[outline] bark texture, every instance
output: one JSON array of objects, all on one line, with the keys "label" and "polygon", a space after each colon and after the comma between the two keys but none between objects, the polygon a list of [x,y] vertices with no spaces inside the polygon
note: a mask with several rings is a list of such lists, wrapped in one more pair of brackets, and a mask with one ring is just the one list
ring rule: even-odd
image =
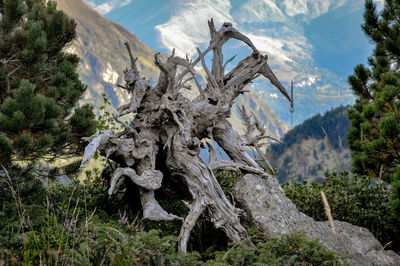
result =
[{"label": "bark texture", "polygon": [[[204,51],[197,50],[198,56],[193,61],[175,56],[174,51],[164,63],[160,58],[158,53],[154,56],[155,63],[160,70],[159,82],[152,87],[140,74],[128,43],[125,43],[131,59],[131,68],[125,70],[125,85],[120,87],[128,91],[132,96],[130,102],[119,107],[113,118],[125,128],[120,132],[107,131],[92,139],[85,151],[82,167],[90,160],[97,150],[116,165],[111,180],[108,194],[121,190],[127,178],[139,187],[141,202],[143,210],[143,218],[157,221],[177,219],[183,220],[180,235],[179,250],[186,251],[190,233],[200,215],[204,214],[216,227],[223,229],[231,240],[238,241],[246,237],[247,232],[240,222],[239,216],[241,210],[233,206],[224,194],[214,175],[217,170],[236,170],[261,175],[268,176],[247,153],[244,147],[252,146],[259,150],[259,141],[268,138],[258,120],[249,116],[244,108],[240,110],[248,131],[242,136],[235,132],[228,121],[235,99],[245,92],[244,86],[260,75],[269,79],[274,86],[292,103],[292,99],[267,64],[268,57],[261,54],[248,38],[233,28],[231,23],[224,23],[217,32],[212,19],[208,23],[211,37],[210,46]],[[163,210],[154,197],[154,190],[161,189],[164,178],[170,179],[177,178],[181,185],[187,186],[192,198],[191,203],[186,203],[190,210],[187,217],[178,217]],[[240,61],[229,73],[225,73],[225,68],[232,58],[224,62],[222,47],[231,37],[241,41],[252,49],[252,54]],[[232,162],[216,160],[215,152],[210,144],[210,163],[205,163],[199,155],[201,146],[208,140],[216,141],[231,158]],[[194,68],[199,62],[206,74],[206,85],[201,86]],[[199,94],[195,99],[190,100],[182,95],[182,89],[191,89],[191,84],[195,86]],[[212,70],[207,67],[204,56],[212,51]],[[121,116],[129,116],[131,122],[127,125],[121,121]],[[156,166],[159,159],[164,160],[165,169]]]},{"label": "bark texture", "polygon": [[[334,222],[337,234],[332,234],[328,222],[317,222],[299,211],[286,196],[274,177],[265,172],[246,151],[246,147],[253,147],[260,153],[261,141],[268,138],[261,124],[254,115],[249,115],[242,106],[240,112],[247,129],[244,135],[239,135],[228,121],[235,99],[244,92],[246,84],[261,75],[269,79],[274,86],[287,98],[293,111],[293,85],[290,96],[273,73],[267,63],[268,57],[260,54],[257,49],[248,38],[234,29],[230,23],[226,23],[217,31],[211,19],[208,24],[211,36],[210,46],[203,52],[198,49],[198,55],[194,61],[173,55],[163,62],[157,53],[153,59],[160,70],[159,82],[152,87],[144,78],[141,78],[129,45],[125,43],[131,59],[130,69],[125,69],[125,85],[120,87],[128,91],[132,96],[129,103],[118,108],[114,118],[124,129],[118,132],[105,131],[90,140],[90,144],[86,148],[82,163],[84,167],[97,151],[110,160],[114,169],[108,192],[112,194],[122,189],[129,181],[137,186],[144,219],[159,221],[172,220],[183,220],[180,232],[179,250],[185,252],[190,234],[200,215],[205,215],[217,228],[221,228],[232,241],[239,241],[246,237],[247,233],[241,222],[247,226],[254,226],[264,233],[274,235],[302,231],[311,239],[319,238],[325,246],[343,256],[343,259],[352,265],[399,265],[400,259],[394,252],[384,250],[379,243],[368,230],[342,222]],[[171,183],[175,188],[184,186],[191,196],[191,202],[185,202],[190,211],[186,217],[179,217],[164,210],[155,198],[155,190],[164,190],[170,192]],[[222,47],[231,38],[239,39],[252,49],[252,54],[240,61],[232,71],[225,73],[225,68],[230,59],[224,63]],[[215,177],[215,173],[220,170],[240,171],[246,174],[234,187],[233,194],[236,202],[243,210],[239,209],[227,199]],[[209,140],[215,141],[228,155],[232,161],[217,160],[215,151]],[[204,87],[200,85],[194,68],[198,63],[202,65],[207,81]],[[182,95],[182,89],[191,89],[191,85],[195,86],[199,93],[195,99],[191,100]],[[209,163],[204,162],[199,155],[201,147],[207,143],[210,153]],[[205,55],[212,51],[212,69],[209,70],[204,59]],[[129,125],[121,121],[122,116],[128,116]],[[268,167],[273,171],[268,162],[264,159]]]}]

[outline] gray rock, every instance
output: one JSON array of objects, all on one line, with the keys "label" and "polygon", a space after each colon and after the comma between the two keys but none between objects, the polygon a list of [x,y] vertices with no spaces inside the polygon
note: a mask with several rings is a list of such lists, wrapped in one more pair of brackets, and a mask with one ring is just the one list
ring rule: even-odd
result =
[{"label": "gray rock", "polygon": [[355,226],[345,222],[334,221],[336,232],[336,236],[332,233],[329,222],[318,222],[297,210],[296,206],[287,198],[283,190],[275,178],[263,179],[255,175],[247,174],[235,185],[233,192],[239,207],[245,210],[243,222],[250,226],[252,226],[265,233],[275,236],[301,231],[310,239],[319,239],[323,245],[343,258],[345,262],[351,265],[400,265],[400,256],[392,251],[383,250],[382,246],[369,230],[361,227]]},{"label": "gray rock", "polygon": [[55,177],[54,182],[56,184],[65,185],[63,186],[68,186],[72,184],[73,183],[71,179],[66,175],[63,175]]},{"label": "gray rock", "polygon": [[64,186],[68,186],[72,184],[74,182],[66,175],[59,175],[61,176],[57,176],[53,179],[49,181],[50,180],[46,177],[39,178],[39,180],[41,180],[43,184],[43,186],[48,188],[52,186],[62,185]]}]

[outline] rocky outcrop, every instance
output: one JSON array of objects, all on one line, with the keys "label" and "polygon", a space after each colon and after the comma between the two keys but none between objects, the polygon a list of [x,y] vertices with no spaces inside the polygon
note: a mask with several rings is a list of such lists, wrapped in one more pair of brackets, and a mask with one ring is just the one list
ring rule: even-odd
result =
[{"label": "rocky outcrop", "polygon": [[400,257],[392,251],[383,250],[382,246],[369,230],[361,227],[355,226],[345,222],[334,221],[336,236],[332,232],[328,222],[318,222],[297,210],[296,206],[289,200],[275,178],[271,177],[267,179],[263,179],[255,175],[247,174],[236,184],[233,191],[235,199],[240,207],[246,211],[242,219],[244,224],[248,226],[252,226],[265,233],[275,236],[301,231],[310,239],[318,238],[326,247],[337,254],[346,263],[353,265],[400,265]]}]

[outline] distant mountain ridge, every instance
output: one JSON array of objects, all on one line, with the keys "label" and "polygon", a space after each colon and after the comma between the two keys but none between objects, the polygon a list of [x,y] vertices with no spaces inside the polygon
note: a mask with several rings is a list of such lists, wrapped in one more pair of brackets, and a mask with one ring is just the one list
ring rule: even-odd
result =
[{"label": "distant mountain ridge", "polygon": [[118,106],[119,104],[128,100],[128,95],[121,90],[116,88],[117,82],[122,82],[122,70],[129,65],[129,58],[123,43],[126,40],[130,42],[138,59],[138,68],[142,75],[149,79],[155,80],[158,76],[158,69],[152,64],[154,51],[142,43],[138,38],[123,27],[105,18],[94,10],[79,0],[57,0],[58,8],[62,10],[76,21],[77,25],[77,38],[68,49],[68,51],[79,55],[81,59],[81,63],[78,70],[82,80],[88,85],[88,90],[84,99],[98,106],[102,103],[101,93],[106,93],[111,99],[114,106]]},{"label": "distant mountain ridge", "polygon": [[[58,8],[62,10],[68,15],[75,19],[77,24],[77,36],[76,40],[68,49],[68,51],[78,54],[82,60],[78,70],[81,78],[88,86],[88,90],[85,95],[83,101],[93,103],[96,107],[103,105],[103,99],[101,95],[104,93],[110,98],[115,108],[129,99],[127,94],[121,89],[117,88],[116,83],[123,83],[123,71],[129,64],[129,58],[125,48],[122,42],[127,41],[131,44],[134,56],[138,58],[137,64],[141,75],[152,82],[158,81],[159,69],[153,64],[155,51],[144,44],[133,34],[123,27],[105,18],[92,8],[88,6],[82,0],[57,0]],[[253,110],[255,113],[266,126],[268,133],[275,137],[280,138],[287,132],[288,128],[266,104],[265,105],[253,91],[237,98],[236,105],[243,105],[249,110]],[[240,119],[239,112],[234,108],[232,114],[231,121],[235,130],[240,132],[244,132],[244,127]],[[166,54],[162,58],[166,59]]]},{"label": "distant mountain ridge", "polygon": [[[158,51],[167,52],[175,48],[178,54],[196,55],[196,47],[204,48],[209,44],[207,20],[212,17],[217,26],[228,20],[239,30],[247,35],[261,52],[269,55],[269,64],[285,86],[290,87],[290,80],[294,81],[295,112],[292,117],[288,111],[289,107],[285,98],[281,96],[269,82],[264,79],[256,79],[252,88],[265,103],[284,121],[289,125],[293,117],[295,126],[312,116],[338,106],[352,104],[354,97],[347,83],[347,77],[353,73],[353,69],[357,64],[366,63],[372,47],[364,35],[360,26],[363,22],[363,0],[217,0],[84,0],[89,4],[101,12],[108,18],[126,27],[150,47]],[[238,60],[248,54],[248,48],[232,40],[223,47],[227,59],[236,54]],[[374,0],[380,6],[384,0]]]},{"label": "distant mountain ridge", "polygon": [[348,106],[342,106],[331,110],[322,115],[319,114],[313,117],[308,119],[285,134],[282,144],[272,144],[268,149],[267,155],[272,165],[278,168],[278,178],[280,182],[299,181],[305,180],[317,182],[321,182],[325,172],[349,170],[351,166],[351,158],[347,143],[346,137],[350,122],[347,116]]}]

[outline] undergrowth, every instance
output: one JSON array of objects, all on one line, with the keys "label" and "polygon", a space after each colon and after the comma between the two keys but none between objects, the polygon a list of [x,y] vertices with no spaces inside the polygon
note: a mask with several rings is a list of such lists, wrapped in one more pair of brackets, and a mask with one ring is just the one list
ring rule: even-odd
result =
[{"label": "undergrowth", "polygon": [[324,191],[328,200],[333,218],[335,220],[344,221],[362,227],[368,228],[381,243],[384,247],[399,251],[399,246],[400,234],[398,225],[394,224],[391,218],[391,211],[389,202],[390,198],[390,188],[384,184],[372,184],[369,177],[355,175],[351,176],[347,171],[339,174],[326,174],[326,178],[324,182],[320,184],[307,182],[284,184],[283,187],[287,195],[293,202],[300,211],[312,217],[318,221],[323,221],[327,220],[320,192]]},{"label": "undergrowth", "polygon": [[[192,237],[189,243],[190,252],[185,254],[177,252],[177,246],[180,222],[158,223],[141,221],[140,214],[132,211],[129,207],[125,193],[120,193],[109,197],[104,186],[96,180],[84,183],[75,183],[69,187],[59,186],[44,188],[41,182],[35,179],[19,181],[6,175],[0,177],[0,265],[204,265],[335,265],[339,263],[335,255],[322,247],[317,240],[309,241],[300,234],[286,235],[281,238],[273,238],[265,236],[254,230],[249,230],[249,238],[238,243],[228,243],[224,233],[216,229],[204,218],[200,219],[192,233]],[[185,216],[187,211],[183,205],[177,202],[162,201],[163,207],[177,215]]]}]

